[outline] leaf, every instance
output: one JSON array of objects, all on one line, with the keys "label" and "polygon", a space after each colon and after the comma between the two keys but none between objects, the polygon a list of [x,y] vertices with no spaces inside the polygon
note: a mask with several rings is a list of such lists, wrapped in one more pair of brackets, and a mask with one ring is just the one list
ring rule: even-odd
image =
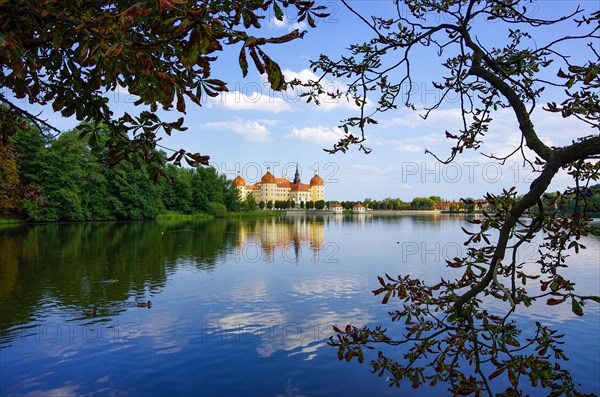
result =
[{"label": "leaf", "polygon": [[519,382],[517,374],[516,374],[512,368],[510,368],[508,373],[508,377],[510,382],[514,388],[517,388]]},{"label": "leaf", "polygon": [[261,75],[265,73],[265,68],[260,59],[254,47],[250,47],[250,53],[251,57],[254,62],[255,66]]},{"label": "leaf", "polygon": [[284,16],[283,12],[277,3],[278,2],[273,2],[273,8],[275,17],[278,21],[282,21]]},{"label": "leaf", "polygon": [[506,368],[502,367],[498,369],[491,374],[489,375],[488,379],[491,380],[500,375],[506,370],[504,369]]},{"label": "leaf", "polygon": [[284,77],[278,64],[269,58],[263,51],[259,49],[260,54],[266,66],[266,72],[272,89],[276,91],[281,91],[284,86]]},{"label": "leaf", "polygon": [[564,302],[565,300],[565,298],[562,299],[550,298],[547,301],[547,305],[557,305]]},{"label": "leaf", "polygon": [[578,316],[583,316],[583,310],[580,304],[579,303],[575,298],[572,298],[572,311]]},{"label": "leaf", "polygon": [[240,67],[242,71],[243,77],[246,77],[248,72],[248,64],[246,54],[245,47],[242,47],[241,52],[240,50],[239,61]]},{"label": "leaf", "polygon": [[393,291],[388,291],[384,297],[382,301],[382,304],[387,304],[387,302],[388,302],[391,295],[391,292]]}]

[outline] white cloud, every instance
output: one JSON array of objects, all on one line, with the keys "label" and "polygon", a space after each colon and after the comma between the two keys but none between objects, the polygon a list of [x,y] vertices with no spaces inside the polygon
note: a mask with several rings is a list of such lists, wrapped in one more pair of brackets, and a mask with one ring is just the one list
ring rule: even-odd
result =
[{"label": "white cloud", "polygon": [[264,142],[269,140],[271,134],[265,125],[266,124],[263,119],[263,123],[257,121],[236,119],[236,120],[227,121],[209,122],[200,125],[200,128],[217,129],[222,129],[236,133],[242,136],[244,140],[256,142]]},{"label": "white cloud", "polygon": [[339,128],[331,128],[320,126],[316,127],[293,128],[290,134],[286,135],[286,138],[295,139],[321,144],[321,145],[337,143],[340,139],[344,137],[344,133]]},{"label": "white cloud", "polygon": [[400,152],[407,153],[423,153],[425,149],[434,146],[443,142],[442,134],[431,133],[431,134],[417,136],[401,139],[390,140],[389,143],[393,146],[393,150]]},{"label": "white cloud", "polygon": [[405,153],[415,153],[424,152],[424,148],[420,146],[414,145],[415,144],[402,143],[399,141],[393,141],[394,146],[394,150],[397,151]]},{"label": "white cloud", "polygon": [[[319,104],[318,109],[327,111],[340,108],[345,109],[357,110],[358,108],[355,103],[350,101],[344,97],[340,98],[333,98],[325,93],[318,96]],[[285,68],[282,72],[287,82],[297,79],[303,82],[314,81],[318,81],[320,77],[308,69],[303,69],[297,72]],[[324,79],[319,82],[327,94],[328,93],[344,92],[348,88],[345,84],[337,80],[330,80]],[[300,96],[304,90],[301,86],[293,89],[288,89],[284,95],[289,101],[299,103],[306,103],[306,98]],[[367,108],[371,106],[368,100]],[[314,106],[312,103],[308,106]]]},{"label": "white cloud", "polygon": [[422,128],[425,127],[429,128],[433,125],[436,130],[443,134],[444,130],[450,130],[453,128],[462,126],[461,110],[457,108],[455,109],[439,109],[431,112],[425,120],[422,116],[427,112],[424,110],[419,110],[415,111],[407,110],[403,110],[399,116],[387,119],[380,119],[379,126],[383,128],[402,127],[413,129],[418,127]]},{"label": "white cloud", "polygon": [[269,18],[269,27],[276,29],[284,29],[290,32],[297,29],[300,31],[306,30],[307,24],[304,22],[293,21],[289,19],[284,15],[281,21],[277,19],[273,16],[274,17]]},{"label": "white cloud", "polygon": [[238,91],[234,91],[222,94],[212,99],[211,102],[220,106],[237,111],[242,110],[262,111],[274,113],[278,113],[292,110],[291,106],[285,99],[274,96],[270,90],[266,90],[247,95]]}]

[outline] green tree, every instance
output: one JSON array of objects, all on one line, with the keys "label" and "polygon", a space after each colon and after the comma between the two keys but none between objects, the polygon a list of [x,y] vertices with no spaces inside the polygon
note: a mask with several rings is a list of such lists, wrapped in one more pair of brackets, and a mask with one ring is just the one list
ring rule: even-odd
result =
[{"label": "green tree", "polygon": [[435,202],[428,198],[417,197],[413,199],[411,203],[411,207],[416,210],[431,210],[435,209]]},{"label": "green tree", "polygon": [[245,210],[250,211],[254,211],[258,208],[257,207],[256,203],[251,192],[248,192],[244,201],[244,206]]},{"label": "green tree", "polygon": [[223,192],[223,205],[224,203],[228,211],[233,211],[231,212],[239,211],[242,207],[242,201],[241,203],[239,192],[237,188],[234,184],[232,180],[227,179],[225,175],[221,174],[219,177]]},{"label": "green tree", "polygon": [[273,208],[273,201],[271,200],[269,200],[266,205],[266,206],[268,210],[272,210]]},{"label": "green tree", "polygon": [[144,169],[135,169],[133,165],[128,163],[123,162],[107,169],[107,175],[110,209],[115,218],[127,220],[150,219],[154,218],[159,214],[165,210],[160,195],[160,186],[149,180],[148,175]]},{"label": "green tree", "polygon": [[314,202],[310,201],[307,201],[305,206],[307,210],[308,208],[309,210],[314,208]]},{"label": "green tree", "polygon": [[323,200],[319,200],[315,202],[315,208],[319,210],[323,210],[325,207],[325,201]]},{"label": "green tree", "polygon": [[[438,100],[423,112],[425,118],[442,106],[448,95],[456,95],[462,107],[460,128],[440,133],[454,143],[447,159],[425,151],[446,164],[468,150],[484,150],[484,137],[501,109],[509,109],[518,126],[515,148],[507,156],[486,152],[490,159],[502,162],[516,155],[535,169],[535,179],[521,197],[509,186],[500,193],[484,196],[496,211],[471,221],[481,229],[467,234],[465,244],[475,243],[465,256],[448,262],[448,266],[460,270],[463,275],[431,284],[410,275],[379,277],[380,287],[374,293],[383,296],[383,303],[395,302],[399,307],[389,310],[392,321],[403,324],[401,336],[378,327],[356,327],[334,328],[338,335],[329,342],[338,349],[339,359],[364,361],[364,346],[382,345],[405,346],[404,354],[396,355],[387,348],[370,361],[372,371],[387,378],[391,385],[410,384],[414,387],[445,382],[453,395],[523,395],[521,383],[526,381],[552,395],[580,395],[577,384],[559,362],[566,357],[560,347],[560,335],[538,321],[529,339],[512,314],[519,307],[541,300],[550,305],[569,305],[574,314],[582,316],[584,304],[600,299],[578,293],[564,271],[569,250],[583,249],[577,239],[590,232],[589,216],[552,213],[542,199],[553,178],[563,169],[573,178],[573,186],[547,202],[551,206],[573,194],[582,202],[583,187],[599,179],[600,134],[600,69],[598,47],[600,13],[594,4],[589,10],[577,6],[559,18],[543,19],[551,3],[538,1],[539,13],[529,14],[529,1],[465,0],[407,0],[394,2],[394,14],[363,16],[348,1],[342,0],[342,5],[366,24],[368,36],[335,59],[324,54],[311,64],[313,70],[344,81],[338,96],[350,98],[358,107],[358,113],[341,122],[346,135],[327,152],[346,152],[353,144],[366,153],[372,150],[365,146],[368,128],[377,123],[376,114],[396,110],[400,102],[412,109],[415,91],[401,88],[413,85],[414,70],[421,69],[420,60],[429,68],[432,57],[441,57],[446,74],[433,84],[439,91]],[[549,146],[541,138],[543,130],[532,122],[532,115],[540,113],[540,102],[546,103],[543,109],[580,123],[580,136],[564,146]],[[537,268],[518,262],[517,249],[540,232],[545,233]],[[323,80],[317,79],[305,83],[307,100],[318,102]],[[485,306],[486,299],[498,299],[508,313],[504,316],[494,316]],[[503,392],[493,391],[507,381],[511,387]],[[492,36],[479,33],[494,23]],[[525,284],[534,279],[540,292]]]},{"label": "green tree", "polygon": [[[266,54],[267,47],[301,38],[304,33],[296,30],[278,37],[265,38],[260,36],[261,21],[267,13],[282,21],[285,9],[294,10],[299,20],[306,20],[311,27],[315,27],[314,17],[324,16],[324,7],[315,3],[295,0],[284,1],[222,0],[206,2],[160,0],[153,2],[139,2],[120,0],[105,2],[100,6],[95,2],[84,0],[80,2],[0,2],[0,15],[6,16],[0,32],[0,85],[8,94],[0,94],[1,113],[14,113],[27,119],[38,126],[60,132],[43,118],[20,107],[14,98],[34,104],[47,104],[65,117],[74,116],[79,120],[106,124],[110,135],[106,143],[110,164],[125,160],[137,165],[143,162],[150,164],[149,174],[155,177],[162,174],[164,157],[157,151],[158,129],[170,134],[174,130],[184,130],[182,118],[173,122],[162,122],[155,113],[159,108],[184,112],[188,101],[200,105],[203,98],[215,96],[227,90],[227,83],[213,77],[211,67],[225,47],[234,45],[239,53],[239,63],[242,74],[246,76],[249,68],[248,55],[259,73],[266,74],[272,90],[284,90],[285,84],[279,65]],[[134,104],[150,106],[135,117],[127,113],[116,119],[105,93],[121,87],[137,98]],[[209,157],[195,153],[189,153],[182,149],[174,152],[170,158],[177,166],[184,159],[192,166],[207,165]],[[92,146],[99,142],[94,124],[84,124],[81,129],[83,135],[88,135]]]},{"label": "green tree", "polygon": [[162,180],[161,187],[161,198],[166,210],[173,211],[184,214],[189,214],[193,212],[193,198],[194,192],[193,188],[194,176],[194,171],[190,169],[179,168],[169,164],[166,168],[166,173],[173,179],[174,183],[167,183]]},{"label": "green tree", "polygon": [[38,167],[32,180],[39,186],[45,202],[45,206],[41,207],[35,202],[24,202],[24,208],[31,219],[41,221],[55,221],[60,220],[79,221],[97,219],[105,219],[109,214],[106,190],[106,180],[102,172],[102,165],[90,151],[84,141],[80,140],[75,132],[63,133],[58,139],[51,142],[48,148],[40,153],[36,163]]},{"label": "green tree", "polygon": [[211,202],[208,207],[209,207],[209,213],[215,217],[220,218],[218,217],[223,217],[227,214],[227,209],[225,205],[221,203]]},{"label": "green tree", "polygon": [[19,201],[18,196],[13,193],[20,183],[19,170],[17,164],[17,155],[14,149],[14,144],[11,138],[7,137],[5,141],[0,140],[0,214],[11,212],[17,208]]},{"label": "green tree", "polygon": [[259,203],[259,207],[262,211],[265,207],[265,203],[262,199]]}]

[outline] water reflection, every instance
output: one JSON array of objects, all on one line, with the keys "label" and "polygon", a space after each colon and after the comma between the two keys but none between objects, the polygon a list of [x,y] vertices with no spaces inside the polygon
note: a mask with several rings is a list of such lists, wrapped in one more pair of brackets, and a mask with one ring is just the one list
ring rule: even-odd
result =
[{"label": "water reflection", "polygon": [[314,258],[318,258],[319,252],[323,247],[325,236],[324,219],[320,217],[296,217],[291,219],[281,220],[273,219],[255,223],[240,222],[239,238],[237,248],[237,255],[248,261],[258,260],[260,258],[267,261],[273,261],[277,255],[285,260],[297,262],[300,258],[304,247],[309,248]]},{"label": "water reflection", "polygon": [[[461,227],[471,227],[453,215],[432,215],[375,217],[369,214],[357,216],[306,216],[250,221],[105,223],[32,225],[0,229],[0,327],[1,371],[0,394],[70,394],[197,395],[199,390],[208,395],[279,395],[296,392],[308,395],[397,395],[363,366],[350,366],[337,361],[335,350],[324,345],[334,325],[375,325],[386,321],[388,308],[369,292],[377,286],[377,274],[410,274],[437,280],[446,273],[431,262],[444,262],[448,250],[432,253],[434,247],[455,247],[462,240]],[[587,243],[590,253],[578,256],[581,266],[576,270],[583,293],[596,294],[600,288],[597,262],[591,263],[599,254],[598,240]],[[587,351],[597,352],[598,329],[581,324],[566,310],[564,319],[575,325]],[[576,355],[571,362],[575,370],[600,366],[599,358],[578,365]],[[79,310],[98,306],[98,317],[84,317]],[[562,313],[551,312],[541,321],[563,321]],[[152,309],[137,307],[134,302],[152,300]],[[597,322],[600,315],[585,307]],[[591,382],[591,390],[598,390],[598,382]],[[522,321],[533,321],[524,312]]]},{"label": "water reflection", "polygon": [[[217,264],[226,261],[234,251],[237,262],[273,261],[277,255],[287,261],[297,262],[306,248],[316,257],[324,243],[324,219],[300,217],[289,221],[278,221],[274,219],[243,222],[233,221],[195,222],[147,222],[25,225],[15,228],[0,229],[0,328],[7,339],[6,331],[19,324],[25,324],[50,314],[65,318],[86,317],[81,315],[81,308],[99,307],[99,315],[115,316],[138,301],[144,301],[163,290],[168,277],[182,268],[191,267],[196,270],[212,271]],[[250,296],[261,295],[258,291]]]}]

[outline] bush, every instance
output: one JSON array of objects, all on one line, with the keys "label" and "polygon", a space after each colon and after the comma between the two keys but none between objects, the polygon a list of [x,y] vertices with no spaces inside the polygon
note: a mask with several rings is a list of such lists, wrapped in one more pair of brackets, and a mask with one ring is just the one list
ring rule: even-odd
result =
[{"label": "bush", "polygon": [[227,209],[225,205],[221,203],[214,202],[210,202],[208,206],[208,212],[215,217],[224,217],[227,213]]}]

